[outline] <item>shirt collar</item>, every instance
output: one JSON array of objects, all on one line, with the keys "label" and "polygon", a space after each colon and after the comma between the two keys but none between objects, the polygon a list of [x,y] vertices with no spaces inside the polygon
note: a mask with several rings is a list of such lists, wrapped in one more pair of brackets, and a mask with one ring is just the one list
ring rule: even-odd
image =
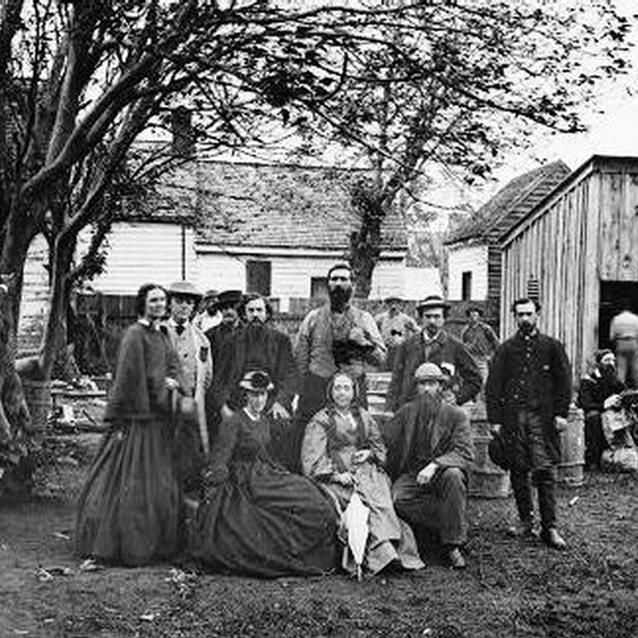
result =
[{"label": "shirt collar", "polygon": [[445,342],[445,332],[442,327],[434,336],[435,337],[430,338],[425,330],[426,329],[422,329],[422,338],[424,343]]},{"label": "shirt collar", "polygon": [[152,323],[147,319],[145,317],[141,317],[139,318],[138,319],[138,323],[150,329],[160,330],[159,322]]}]

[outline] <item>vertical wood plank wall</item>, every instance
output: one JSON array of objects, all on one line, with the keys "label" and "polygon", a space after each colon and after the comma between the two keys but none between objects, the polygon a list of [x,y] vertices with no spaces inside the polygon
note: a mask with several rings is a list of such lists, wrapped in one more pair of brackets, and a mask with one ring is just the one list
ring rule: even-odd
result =
[{"label": "vertical wood plank wall", "polygon": [[539,279],[542,310],[540,325],[542,331],[561,340],[565,345],[576,379],[584,372],[589,359],[598,346],[598,328],[601,281],[638,281],[638,158],[602,158],[598,157],[540,208],[533,212],[523,230],[503,247],[503,272],[501,316],[504,337],[511,336],[516,329],[510,307],[513,300],[527,294],[527,283],[530,278]]}]

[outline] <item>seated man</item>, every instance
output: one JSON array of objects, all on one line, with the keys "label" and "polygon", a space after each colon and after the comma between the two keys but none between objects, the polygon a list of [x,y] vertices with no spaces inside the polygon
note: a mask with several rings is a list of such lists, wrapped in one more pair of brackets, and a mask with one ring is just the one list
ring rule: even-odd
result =
[{"label": "seated man", "polygon": [[600,468],[601,457],[603,450],[607,447],[603,433],[601,415],[604,410],[611,407],[620,407],[620,399],[619,394],[626,388],[618,377],[616,369],[616,357],[610,349],[599,350],[596,356],[596,366],[592,372],[581,379],[578,395],[578,403],[585,413],[585,464],[587,469]]},{"label": "seated man", "polygon": [[444,401],[442,397],[444,375],[437,365],[425,362],[416,370],[415,377],[419,395],[400,409],[387,425],[385,433],[388,447],[388,470],[395,481],[393,485],[393,499],[397,514],[412,525],[433,529],[438,533],[452,567],[460,569],[467,565],[459,548],[466,542],[467,530],[466,504],[467,498],[467,472],[474,456],[469,419],[463,410]]}]

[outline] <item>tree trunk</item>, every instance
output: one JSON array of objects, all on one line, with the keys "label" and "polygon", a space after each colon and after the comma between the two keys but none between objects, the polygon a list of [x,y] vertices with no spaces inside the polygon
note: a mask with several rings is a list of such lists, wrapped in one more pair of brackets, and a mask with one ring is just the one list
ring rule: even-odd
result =
[{"label": "tree trunk", "polygon": [[381,233],[381,225],[386,213],[383,201],[378,195],[374,186],[358,184],[353,187],[351,194],[351,203],[361,219],[360,229],[351,233],[350,242],[349,259],[354,278],[354,293],[356,297],[364,299],[369,297],[371,290],[371,285],[373,272],[380,255]]}]

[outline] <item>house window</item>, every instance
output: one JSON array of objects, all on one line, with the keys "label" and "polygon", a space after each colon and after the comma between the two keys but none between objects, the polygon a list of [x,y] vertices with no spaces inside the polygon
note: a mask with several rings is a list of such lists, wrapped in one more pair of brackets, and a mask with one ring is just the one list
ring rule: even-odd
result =
[{"label": "house window", "polygon": [[271,261],[266,261],[248,260],[246,263],[246,291],[256,293],[268,297],[271,295]]},{"label": "house window", "polygon": [[472,299],[472,271],[463,271],[462,274],[462,286],[461,297],[463,301],[468,301]]},{"label": "house window", "polygon": [[310,294],[311,298],[328,298],[328,286],[326,277],[312,277],[311,279]]}]

